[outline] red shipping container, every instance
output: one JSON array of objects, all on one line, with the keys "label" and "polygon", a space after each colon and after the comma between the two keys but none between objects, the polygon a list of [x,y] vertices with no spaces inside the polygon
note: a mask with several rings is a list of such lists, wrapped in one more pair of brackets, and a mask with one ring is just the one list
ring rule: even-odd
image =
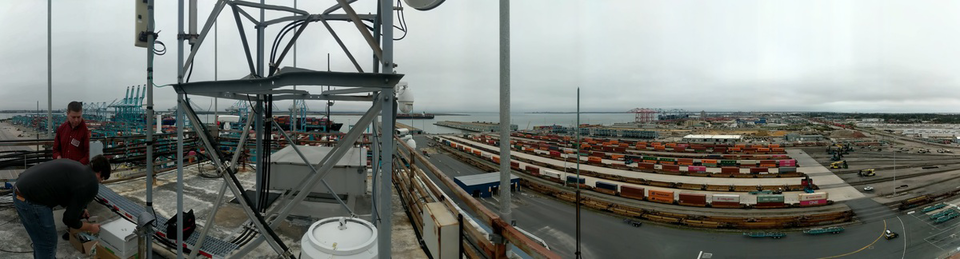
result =
[{"label": "red shipping container", "polygon": [[517,162],[511,161],[511,168],[517,170],[521,169],[519,167],[519,162]]},{"label": "red shipping container", "polygon": [[641,200],[645,197],[644,188],[625,186],[621,186],[620,189],[620,196],[630,198]]},{"label": "red shipping container", "polygon": [[740,203],[736,202],[717,202],[715,201],[710,203],[712,207],[721,208],[739,208],[743,206]]},{"label": "red shipping container", "polygon": [[822,199],[820,200],[816,200],[800,201],[800,205],[803,206],[816,206],[825,205],[827,204],[827,200],[826,199]]},{"label": "red shipping container", "polygon": [[639,168],[644,169],[654,169],[654,165],[653,163],[649,163],[643,162],[645,163],[639,163],[638,166]]},{"label": "red shipping container", "polygon": [[550,151],[550,156],[555,157],[559,157],[561,156],[559,151]]},{"label": "red shipping container", "polygon": [[685,204],[698,205],[706,205],[706,195],[704,194],[684,193],[680,193],[679,196],[679,203]]},{"label": "red shipping container", "polygon": [[755,173],[768,172],[768,168],[750,168],[750,172],[753,173]]},{"label": "red shipping container", "polygon": [[721,173],[728,173],[732,174],[735,173],[739,173],[740,171],[740,169],[736,167],[722,167],[721,169]]},{"label": "red shipping container", "polygon": [[679,172],[679,165],[663,165],[662,168],[666,171]]},{"label": "red shipping container", "polygon": [[540,175],[540,170],[538,167],[528,166],[530,165],[526,166],[526,170],[532,175]]}]

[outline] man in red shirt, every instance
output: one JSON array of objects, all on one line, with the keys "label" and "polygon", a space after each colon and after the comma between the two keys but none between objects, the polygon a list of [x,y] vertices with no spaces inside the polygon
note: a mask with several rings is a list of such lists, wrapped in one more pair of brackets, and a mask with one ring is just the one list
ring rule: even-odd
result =
[{"label": "man in red shirt", "polygon": [[53,148],[53,159],[65,158],[77,161],[85,165],[89,164],[89,142],[91,134],[82,118],[82,103],[74,101],[68,104],[67,121],[57,128]]}]

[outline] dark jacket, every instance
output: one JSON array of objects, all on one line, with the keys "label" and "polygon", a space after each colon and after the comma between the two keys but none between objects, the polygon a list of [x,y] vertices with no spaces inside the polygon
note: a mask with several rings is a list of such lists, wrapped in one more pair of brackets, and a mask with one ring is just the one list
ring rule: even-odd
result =
[{"label": "dark jacket", "polygon": [[83,165],[76,161],[68,159],[57,159],[28,168],[20,175],[16,183],[16,188],[28,202],[53,207],[59,205],[66,208],[63,217],[63,223],[70,228],[79,229],[82,225],[80,218],[84,209],[97,195],[99,188],[99,180],[89,166]]},{"label": "dark jacket", "polygon": [[53,158],[56,159],[57,157],[75,160],[85,165],[89,164],[89,148],[90,132],[86,125],[85,121],[83,121],[76,127],[71,127],[68,121],[57,128],[53,147]]}]

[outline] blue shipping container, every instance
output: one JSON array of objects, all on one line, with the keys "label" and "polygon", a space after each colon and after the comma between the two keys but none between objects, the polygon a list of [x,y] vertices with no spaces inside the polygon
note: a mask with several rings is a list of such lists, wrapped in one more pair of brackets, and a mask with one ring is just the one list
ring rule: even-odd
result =
[{"label": "blue shipping container", "polygon": [[612,184],[599,181],[596,182],[596,187],[599,188],[610,190],[617,191],[617,186],[616,184]]},{"label": "blue shipping container", "polygon": [[579,178],[579,181],[577,181],[578,178],[574,176],[567,176],[566,180],[568,183],[579,182],[580,184],[584,184],[585,182],[585,178]]}]

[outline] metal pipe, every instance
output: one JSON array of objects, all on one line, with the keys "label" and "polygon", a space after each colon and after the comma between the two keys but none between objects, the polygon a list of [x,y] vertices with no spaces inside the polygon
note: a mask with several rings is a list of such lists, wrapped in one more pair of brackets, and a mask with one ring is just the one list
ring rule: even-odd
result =
[{"label": "metal pipe", "polygon": [[52,102],[52,0],[48,0],[47,7],[48,7],[47,24],[47,53],[48,69],[47,73],[48,79],[48,97],[47,128],[47,133],[48,137],[53,137]]},{"label": "metal pipe", "polygon": [[[265,154],[264,139],[264,114],[269,114],[263,109],[268,108],[272,110],[272,107],[265,107],[263,101],[258,101],[256,105],[258,109],[256,125],[257,130],[256,137],[256,175],[255,190],[256,194],[255,209],[262,211],[264,210],[261,195],[267,195],[263,191],[267,189],[264,185],[265,169],[264,158],[269,154]],[[260,78],[264,76],[265,61],[264,56],[265,38],[265,28],[257,24],[257,74]],[[265,9],[260,8],[260,13],[259,24],[265,20]],[[265,5],[265,0],[260,0],[261,5]],[[268,99],[263,94],[260,99]]]},{"label": "metal pipe", "polygon": [[[155,0],[148,0],[147,6],[148,14],[148,20],[147,31],[150,32],[147,36],[148,41],[147,54],[147,105],[146,116],[147,120],[146,133],[146,187],[146,203],[145,212],[154,213],[152,192],[153,186],[153,173],[154,169],[153,160],[153,117],[154,117],[153,100],[153,69],[155,36],[152,33],[154,30],[155,25],[153,4]],[[153,234],[152,225],[147,224],[145,231],[145,244],[148,245],[152,244]],[[152,259],[152,253],[148,253],[145,255],[147,259]]]},{"label": "metal pipe", "polygon": [[511,159],[510,154],[510,86],[510,38],[509,0],[500,0],[499,5],[499,53],[500,81],[500,150],[501,157],[500,162],[500,207],[501,217],[506,223],[511,223],[511,203],[510,180],[511,172],[510,163]]},{"label": "metal pipe", "polygon": [[260,197],[261,193],[263,170],[264,168],[262,164],[264,152],[263,143],[263,113],[264,105],[263,105],[262,97],[257,100],[251,112],[255,114],[254,123],[255,131],[255,135],[254,139],[255,143],[255,154],[256,158],[255,163],[255,174],[254,197],[258,197],[252,201],[254,209],[259,211],[261,205],[259,197]]},{"label": "metal pipe", "polygon": [[[177,255],[178,259],[183,259],[183,253],[183,212],[183,140],[184,125],[183,118],[183,109],[181,104],[177,110],[177,135],[178,139],[177,144],[177,210],[177,232],[176,237]],[[178,74],[177,79],[178,84],[182,84],[184,79],[183,63],[184,59],[184,37],[177,37],[178,54],[177,67]],[[184,5],[183,1],[178,1],[178,34],[182,34],[184,30]],[[178,92],[178,102],[184,102],[184,95]]]},{"label": "metal pipe", "polygon": [[[218,23],[214,20],[214,81],[218,81]],[[218,98],[214,96],[214,105],[215,125],[217,125],[217,129],[216,132],[219,137],[220,127],[218,120]]]},{"label": "metal pipe", "polygon": [[[189,18],[190,22],[188,28],[188,37],[187,35],[188,40],[191,45],[195,44],[197,37],[197,0],[189,0]],[[191,50],[194,51],[196,50]]]},{"label": "metal pipe", "polygon": [[[392,238],[392,192],[393,158],[394,148],[393,144],[395,131],[395,103],[394,88],[382,90],[378,99],[373,103],[383,102],[381,115],[382,123],[383,144],[381,149],[382,159],[387,161],[381,163],[381,174],[379,196],[379,200],[382,204],[379,210],[384,218],[378,228],[380,234],[378,238],[379,255],[380,259],[389,259],[392,254],[391,242]],[[382,28],[388,28],[382,32],[382,46],[374,51],[381,51],[380,55],[383,74],[393,74],[393,58],[393,0],[380,0],[380,13],[383,23]],[[353,13],[349,5],[345,5],[343,9],[349,13]],[[374,40],[370,34],[366,33],[368,40]],[[355,19],[356,26],[361,26],[360,21]],[[346,0],[337,0],[344,5]],[[367,32],[365,28],[361,32]]]},{"label": "metal pipe", "polygon": [[[372,170],[371,176],[372,182],[372,190],[378,190],[378,181],[376,177],[378,176],[380,168],[379,163],[380,163],[379,150],[380,146],[379,142],[380,138],[377,137],[378,127],[376,120],[370,125],[371,131],[371,142],[370,140],[372,151]],[[371,220],[375,226],[379,226],[379,220],[380,220],[378,208],[378,200],[376,194],[371,196],[372,201]]]}]

